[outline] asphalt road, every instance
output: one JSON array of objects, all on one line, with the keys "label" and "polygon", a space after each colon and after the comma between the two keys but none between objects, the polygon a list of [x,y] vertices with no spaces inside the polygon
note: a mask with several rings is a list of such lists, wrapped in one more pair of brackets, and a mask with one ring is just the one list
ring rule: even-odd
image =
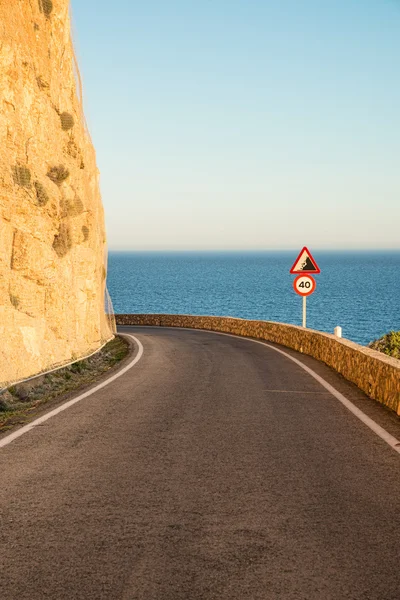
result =
[{"label": "asphalt road", "polygon": [[[123,376],[0,450],[0,596],[2,600],[212,600],[278,599],[299,600],[400,600],[400,457],[301,368],[272,349],[240,339],[203,332],[148,328],[131,328],[145,348],[142,359]],[[347,396],[373,413],[400,437],[398,420],[384,409],[371,402],[327,367],[299,356]]]}]

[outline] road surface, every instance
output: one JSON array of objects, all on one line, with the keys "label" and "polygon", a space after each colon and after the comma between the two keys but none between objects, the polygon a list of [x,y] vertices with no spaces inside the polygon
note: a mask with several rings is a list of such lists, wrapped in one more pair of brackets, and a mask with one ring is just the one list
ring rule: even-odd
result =
[{"label": "road surface", "polygon": [[[294,600],[400,600],[400,456],[353,415],[299,366],[270,348],[243,339],[195,331],[136,327],[127,329],[143,343],[144,355],[134,367],[111,384],[0,449],[0,595],[3,600],[257,600],[281,599]],[[325,366],[308,357],[297,355],[350,399],[364,407],[399,438],[399,425],[396,417],[371,401]]]}]

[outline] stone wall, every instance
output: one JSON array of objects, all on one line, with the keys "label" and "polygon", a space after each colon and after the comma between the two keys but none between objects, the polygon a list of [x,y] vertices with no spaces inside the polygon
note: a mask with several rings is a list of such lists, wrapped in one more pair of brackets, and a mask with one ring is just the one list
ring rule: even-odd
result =
[{"label": "stone wall", "polygon": [[113,336],[113,321],[105,315],[104,304],[106,269],[106,241],[95,154],[84,120],[80,96],[79,74],[70,37],[69,0],[0,0],[0,347],[0,386],[31,375],[90,353]]},{"label": "stone wall", "polygon": [[296,326],[272,322],[248,320],[226,317],[217,317],[178,315],[148,315],[133,314],[129,315],[116,315],[117,325],[143,325],[194,328],[222,332],[274,342],[311,356],[325,363],[334,369],[344,377],[355,384],[370,397],[378,401],[400,414],[400,360],[389,357],[381,353],[359,345],[348,340],[338,338],[333,335]]}]

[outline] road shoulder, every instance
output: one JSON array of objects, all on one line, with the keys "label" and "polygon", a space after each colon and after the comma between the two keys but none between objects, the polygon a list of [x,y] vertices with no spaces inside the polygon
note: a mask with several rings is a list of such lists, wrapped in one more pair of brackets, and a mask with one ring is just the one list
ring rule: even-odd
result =
[{"label": "road shoulder", "polygon": [[132,338],[119,334],[100,351],[88,359],[76,362],[72,365],[58,370],[51,374],[38,377],[28,384],[23,383],[16,386],[10,386],[13,394],[9,392],[3,396],[7,398],[11,397],[15,404],[10,406],[11,410],[4,410],[0,412],[0,440],[8,435],[68,401],[78,395],[85,393],[114,375],[128,364],[137,350]]}]

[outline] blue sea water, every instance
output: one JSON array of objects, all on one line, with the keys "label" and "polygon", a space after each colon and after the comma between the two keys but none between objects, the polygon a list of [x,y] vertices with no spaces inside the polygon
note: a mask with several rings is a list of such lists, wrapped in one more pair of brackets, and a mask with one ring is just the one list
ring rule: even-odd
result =
[{"label": "blue sea water", "polygon": [[[108,286],[116,313],[161,313],[228,316],[275,321],[302,325],[302,299],[294,291],[292,286],[294,277],[289,271],[298,254],[291,252],[126,252],[109,252]],[[322,274],[315,275],[317,286],[315,293],[307,298],[307,327],[331,333],[336,325],[343,327],[343,336],[363,345],[391,330],[400,330],[400,252],[313,252]]]}]

